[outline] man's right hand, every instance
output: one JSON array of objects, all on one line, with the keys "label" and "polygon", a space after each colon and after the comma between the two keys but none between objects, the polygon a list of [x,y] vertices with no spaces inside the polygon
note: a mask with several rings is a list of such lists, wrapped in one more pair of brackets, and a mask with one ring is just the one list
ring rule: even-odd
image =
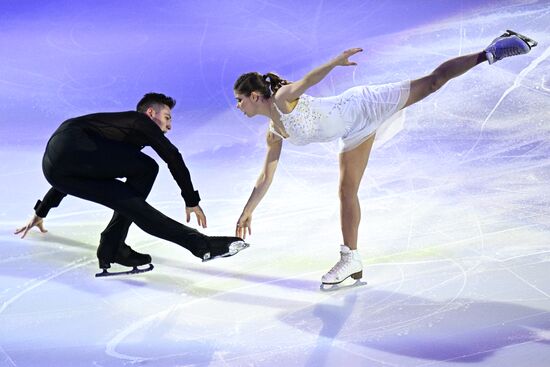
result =
[{"label": "man's right hand", "polygon": [[198,224],[204,228],[208,227],[207,226],[206,217],[203,211],[199,205],[198,205],[194,207],[186,207],[186,219],[187,223],[189,223],[191,218],[191,213],[195,213],[197,220]]},{"label": "man's right hand", "polygon": [[42,233],[46,233],[48,231],[44,228],[43,219],[44,218],[39,217],[35,214],[30,221],[24,226],[16,229],[14,233],[15,235],[22,233],[21,238],[24,238],[31,228],[37,226]]}]

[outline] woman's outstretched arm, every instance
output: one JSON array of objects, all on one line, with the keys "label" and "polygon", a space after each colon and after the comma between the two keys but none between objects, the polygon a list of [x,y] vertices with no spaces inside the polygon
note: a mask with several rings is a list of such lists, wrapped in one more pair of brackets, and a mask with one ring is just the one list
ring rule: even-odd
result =
[{"label": "woman's outstretched arm", "polygon": [[278,90],[276,95],[278,99],[281,99],[290,102],[298,98],[310,87],[318,83],[327,76],[329,72],[337,66],[350,66],[357,65],[357,63],[347,60],[353,55],[363,50],[360,48],[353,48],[345,51],[333,59],[323,65],[316,68],[307,74],[301,79],[297,81],[283,86]]},{"label": "woman's outstretched arm", "polygon": [[272,182],[278,163],[282,146],[282,139],[276,136],[269,131],[266,138],[268,148],[266,158],[261,173],[249,198],[237,223],[235,235],[244,239],[247,233],[251,235],[251,229],[252,213],[265,195]]}]

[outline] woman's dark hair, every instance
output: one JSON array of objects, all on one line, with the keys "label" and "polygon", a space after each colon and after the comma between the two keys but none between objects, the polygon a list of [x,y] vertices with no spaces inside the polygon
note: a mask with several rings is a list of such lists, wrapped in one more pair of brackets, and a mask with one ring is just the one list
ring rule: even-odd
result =
[{"label": "woman's dark hair", "polygon": [[281,86],[290,84],[290,82],[281,78],[281,77],[274,73],[270,72],[266,74],[262,75],[256,72],[251,72],[241,75],[234,84],[234,90],[238,93],[242,94],[248,97],[251,93],[255,91],[261,94],[266,99],[274,95]]},{"label": "woman's dark hair", "polygon": [[143,97],[137,104],[136,109],[138,112],[145,113],[149,107],[156,107],[156,105],[166,105],[172,110],[176,103],[174,99],[163,94],[157,93],[146,93]]}]

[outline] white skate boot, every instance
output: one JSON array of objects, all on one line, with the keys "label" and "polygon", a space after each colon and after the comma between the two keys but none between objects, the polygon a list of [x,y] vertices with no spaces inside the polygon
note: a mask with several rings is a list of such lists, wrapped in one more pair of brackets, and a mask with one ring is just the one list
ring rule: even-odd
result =
[{"label": "white skate boot", "polygon": [[491,64],[504,58],[516,55],[525,54],[529,52],[531,48],[536,46],[537,42],[529,38],[511,30],[507,30],[504,34],[493,40],[491,44],[484,50],[489,64]]},{"label": "white skate boot", "polygon": [[348,247],[342,244],[340,254],[341,258],[331,270],[322,277],[322,281],[323,285],[336,285],[351,277],[356,280],[362,279],[362,263],[359,255],[357,251],[353,251]]}]

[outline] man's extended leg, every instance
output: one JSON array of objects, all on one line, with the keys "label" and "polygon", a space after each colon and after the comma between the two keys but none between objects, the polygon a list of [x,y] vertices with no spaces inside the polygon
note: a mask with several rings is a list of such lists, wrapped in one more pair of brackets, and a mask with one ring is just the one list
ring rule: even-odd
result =
[{"label": "man's extended leg", "polygon": [[133,189],[125,183],[115,179],[109,180],[100,180],[78,177],[58,176],[50,179],[51,183],[67,194],[93,201],[111,208],[128,218],[144,231],[154,236],[177,244],[187,249],[194,255],[206,261],[221,256],[232,256],[248,246],[238,237],[213,237],[207,236],[170,218],[151,206]]},{"label": "man's extended leg", "polygon": [[126,183],[116,179],[105,179],[101,180],[83,177],[55,175],[50,175],[49,179],[50,183],[67,194],[98,203],[108,207],[133,222],[146,232],[152,235],[178,244],[186,248],[196,256],[201,257],[209,250],[206,236],[195,230],[171,219],[148,204],[142,196]]}]

